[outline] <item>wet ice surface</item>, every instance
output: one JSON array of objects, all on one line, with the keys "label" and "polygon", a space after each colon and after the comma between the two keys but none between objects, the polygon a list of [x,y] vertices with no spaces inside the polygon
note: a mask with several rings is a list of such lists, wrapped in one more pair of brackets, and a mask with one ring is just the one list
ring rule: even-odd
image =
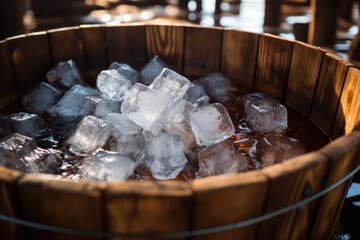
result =
[{"label": "wet ice surface", "polygon": [[143,129],[138,125],[129,119],[126,115],[119,113],[110,113],[104,117],[104,120],[108,122],[113,125],[114,129],[112,130],[117,132],[113,134],[121,134],[125,135],[134,134],[140,133]]},{"label": "wet ice surface", "polygon": [[127,64],[117,62],[113,62],[109,67],[109,70],[113,69],[116,70],[116,71],[127,79],[131,81],[132,85],[140,81],[141,77],[140,73]]},{"label": "wet ice surface", "polygon": [[132,86],[133,85],[131,81],[124,76],[120,74],[117,70],[111,69],[113,70],[105,70],[101,72],[98,76],[96,81],[97,87],[107,98],[118,101],[122,101],[129,90]]},{"label": "wet ice surface", "polygon": [[117,135],[115,134],[110,141],[110,150],[116,152],[120,153],[127,156],[131,158],[137,162],[139,162],[144,159],[145,153],[145,146],[146,148],[145,138],[143,134],[139,133],[137,134],[121,135]]},{"label": "wet ice surface", "polygon": [[160,57],[156,55],[144,66],[140,73],[141,73],[141,83],[142,83],[147,86],[151,84],[156,77],[163,69],[163,68],[167,67],[167,65]]},{"label": "wet ice surface", "polygon": [[18,112],[20,113],[14,113],[8,116],[7,121],[9,125],[13,132],[28,136],[35,136],[44,132],[48,129],[44,121],[41,117],[36,114],[23,112]]},{"label": "wet ice surface", "polygon": [[54,68],[47,72],[46,76],[48,81],[49,82],[54,84],[59,87],[64,89],[68,89],[77,84],[82,84],[84,83],[81,77],[80,71],[79,70],[76,64],[73,60],[69,60],[66,62],[59,62]]},{"label": "wet ice surface", "polygon": [[185,99],[193,104],[194,107],[200,107],[208,104],[210,100],[210,97],[205,93],[204,89],[200,83],[199,81],[195,80],[192,83],[185,96]]},{"label": "wet ice surface", "polygon": [[92,115],[100,118],[105,116],[110,113],[116,113],[120,111],[121,102],[100,97],[101,96],[86,96],[84,100],[84,115]]}]

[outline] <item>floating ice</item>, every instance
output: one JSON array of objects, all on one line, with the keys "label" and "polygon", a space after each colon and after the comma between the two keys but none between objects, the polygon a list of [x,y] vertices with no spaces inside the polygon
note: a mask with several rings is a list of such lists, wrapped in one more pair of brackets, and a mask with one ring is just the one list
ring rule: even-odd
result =
[{"label": "floating ice", "polygon": [[127,64],[115,62],[114,62],[109,66],[109,70],[110,70],[114,69],[118,71],[118,73],[122,75],[126,78],[132,82],[132,85],[140,81],[141,77],[140,73]]},{"label": "floating ice", "polygon": [[229,101],[233,98],[234,94],[237,90],[236,86],[225,76],[221,73],[217,72],[215,72],[201,78],[199,80],[205,91],[211,98],[217,102],[224,103]]},{"label": "floating ice", "polygon": [[120,101],[122,101],[129,90],[132,86],[132,82],[122,75],[116,70],[112,69],[113,70],[105,70],[100,73],[97,78],[96,85],[97,83],[97,88],[107,97],[113,100]]},{"label": "floating ice", "polygon": [[51,70],[46,74],[47,79],[50,83],[54,83],[56,85],[65,89],[68,89],[77,84],[83,84],[83,83],[80,72],[76,64],[73,60],[69,60],[66,62],[60,62]]}]

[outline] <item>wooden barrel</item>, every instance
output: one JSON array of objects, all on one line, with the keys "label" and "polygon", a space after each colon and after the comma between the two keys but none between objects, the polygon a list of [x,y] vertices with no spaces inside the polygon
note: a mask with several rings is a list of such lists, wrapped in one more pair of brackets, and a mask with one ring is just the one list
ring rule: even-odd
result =
[{"label": "wooden barrel", "polygon": [[[353,128],[360,119],[360,71],[346,61],[322,49],[299,42],[286,40],[269,34],[259,34],[228,29],[193,26],[140,24],[113,26],[84,26],[60,29],[17,36],[0,42],[0,109],[4,113],[16,110],[23,95],[37,83],[43,80],[46,72],[59,61],[74,59],[93,85],[97,74],[115,60],[140,68],[157,53],[174,69],[187,76],[198,77],[216,71],[222,72],[235,82],[238,87],[270,94],[304,115],[309,121],[313,121],[333,141],[325,147],[262,170],[232,175],[208,177],[188,183],[172,181],[128,182],[112,183],[74,182],[67,180],[59,180],[54,176],[42,174],[24,174],[0,166],[0,215],[24,220],[57,228],[110,233],[141,234],[134,239],[155,239],[162,233],[184,232],[222,226],[258,217],[289,206],[320,192],[350,173],[359,163],[360,131]],[[350,183],[351,178],[328,193],[298,208],[269,219],[239,228],[202,235],[198,230],[196,236],[172,235],[179,239],[328,239],[331,235]],[[93,239],[87,235],[68,234],[23,226],[12,222],[0,220],[0,239]],[[102,239],[128,239],[129,235],[104,235]]]}]

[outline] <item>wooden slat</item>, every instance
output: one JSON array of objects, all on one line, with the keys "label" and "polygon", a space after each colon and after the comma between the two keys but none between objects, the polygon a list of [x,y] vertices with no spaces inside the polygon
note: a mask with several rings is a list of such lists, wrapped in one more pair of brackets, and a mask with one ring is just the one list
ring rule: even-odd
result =
[{"label": "wooden slat", "polygon": [[[189,184],[185,183],[168,181],[164,182],[129,182],[125,184],[108,184],[105,197],[105,208],[106,220],[108,228],[107,231],[125,233],[160,233],[178,231],[189,230],[192,219],[192,191]],[[148,236],[143,239],[153,239]],[[130,239],[128,238],[115,238],[118,239]]]},{"label": "wooden slat", "polygon": [[183,60],[184,38],[184,27],[174,25],[170,26],[164,25],[146,25],[147,50],[147,58],[152,59],[155,55],[159,55],[171,68],[181,74],[183,70]]},{"label": "wooden slat", "polygon": [[145,25],[122,25],[118,26],[111,26],[105,27],[105,30],[107,46],[108,64],[117,61],[121,63],[125,63],[130,65],[136,69],[141,69],[147,61],[146,52],[146,30]]},{"label": "wooden slat", "polygon": [[[52,226],[81,230],[96,231],[103,231],[102,205],[101,192],[99,188],[85,183],[61,180],[55,180],[55,176],[43,175],[36,175],[28,174],[19,181],[19,194],[23,213],[25,218],[32,221]],[[94,239],[92,238],[82,237],[75,235],[63,234],[39,230],[34,230],[30,229],[27,234],[33,239]]]},{"label": "wooden slat", "polygon": [[222,34],[223,32],[221,28],[208,28],[193,26],[195,27],[185,27],[185,45],[184,68],[184,74],[189,77],[196,78],[206,75],[213,72],[218,72],[220,69],[221,56],[222,42]]},{"label": "wooden slat", "polygon": [[340,101],[335,120],[333,129],[330,137],[334,139],[344,134],[349,134],[357,123],[360,121],[360,70],[356,68],[350,67],[347,73],[343,89],[341,96]]},{"label": "wooden slat", "polygon": [[[326,180],[325,184],[323,188],[330,186],[345,176],[359,164],[360,160],[359,150],[360,148],[360,131],[354,131],[346,136],[339,138],[332,143],[321,149],[320,150],[321,153],[328,157],[329,161],[329,167],[327,171],[325,180]],[[315,219],[314,217],[313,228],[309,239],[329,239],[332,233],[339,215],[352,179],[350,179],[320,199],[319,210]]]},{"label": "wooden slat", "polygon": [[[19,179],[21,175],[19,172],[8,169],[4,167],[0,166],[0,214],[5,215],[11,217],[19,218],[19,214],[18,199],[16,193],[16,185],[17,179]],[[20,239],[24,239],[22,229],[20,226],[0,220],[0,239],[6,239],[11,240]]]},{"label": "wooden slat", "polygon": [[292,57],[285,103],[293,107],[293,108],[307,116],[309,116],[318,78],[320,72],[322,60],[324,53],[320,48],[314,47],[310,45],[299,42],[295,42]]},{"label": "wooden slat", "polygon": [[[268,184],[264,175],[259,172],[250,172],[245,174],[240,174],[229,176],[219,176],[202,179],[193,182],[193,187],[195,196],[195,210],[193,222],[193,228],[198,229],[217,226],[234,223],[240,221],[246,220],[260,215],[266,198]],[[259,225],[254,224],[249,226],[229,231],[194,237],[193,239],[245,239],[254,239]]]},{"label": "wooden slat", "polygon": [[224,29],[222,52],[221,72],[234,82],[238,88],[252,89],[253,85],[257,57],[258,43],[259,35],[254,33],[239,31]]},{"label": "wooden slat", "polygon": [[[322,180],[326,173],[326,158],[318,153],[314,152],[299,156],[280,164],[267,168],[262,171],[269,179],[269,189],[266,196],[266,206],[263,213],[269,213],[288,206],[309,197],[315,193],[320,191],[322,186]],[[257,239],[307,239],[308,230],[312,227],[312,219],[316,213],[316,202],[311,202],[300,209],[294,210],[266,221],[262,222]]]},{"label": "wooden slat", "polygon": [[96,86],[96,81],[97,75],[103,70],[108,68],[106,48],[105,32],[103,26],[97,26],[91,25],[87,26],[83,25],[85,26],[81,26],[84,41],[84,45],[85,61],[87,66],[88,72],[88,81],[91,86]]},{"label": "wooden slat", "polygon": [[12,67],[11,57],[7,41],[0,41],[0,77],[1,75],[0,82],[0,110],[4,109],[10,105],[16,102],[17,97],[16,82],[15,84],[14,73]]},{"label": "wooden slat", "polygon": [[11,54],[17,87],[19,92],[19,99],[21,99],[23,95],[33,88],[37,83],[45,79],[45,75],[47,71],[51,68],[51,59],[49,43],[48,38],[46,32],[37,32],[39,33],[34,33],[11,38],[8,39],[11,50]]},{"label": "wooden slat", "polygon": [[348,67],[352,65],[345,60],[331,53],[325,53],[319,79],[318,81],[318,85],[314,99],[314,102],[310,117],[312,121],[318,125],[323,132],[329,135],[332,127],[337,110],[342,89]]},{"label": "wooden slat", "polygon": [[260,37],[256,71],[255,90],[264,92],[269,94],[282,100],[285,95],[287,82],[289,74],[290,65],[292,54],[293,46],[293,42],[279,37],[268,34],[261,34]]}]

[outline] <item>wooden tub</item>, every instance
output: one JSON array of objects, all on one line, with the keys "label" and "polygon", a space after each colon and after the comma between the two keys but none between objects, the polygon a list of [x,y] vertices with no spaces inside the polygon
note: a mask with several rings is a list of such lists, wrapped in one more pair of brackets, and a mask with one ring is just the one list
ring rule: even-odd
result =
[{"label": "wooden tub", "polygon": [[[317,193],[341,179],[359,165],[360,132],[353,129],[360,117],[360,71],[349,63],[326,51],[300,42],[286,40],[269,34],[258,34],[220,28],[208,28],[195,26],[144,25],[101,26],[83,26],[17,36],[0,42],[0,110],[5,113],[19,106],[21,97],[38,82],[44,80],[45,73],[60,60],[75,59],[83,73],[94,85],[96,75],[114,61],[124,62],[140,68],[157,53],[176,70],[187,76],[197,77],[220,70],[240,87],[268,93],[292,107],[312,121],[334,141],[318,150],[262,170],[226,176],[209,177],[189,183],[169,181],[109,183],[73,182],[66,180],[57,180],[55,176],[47,175],[24,174],[2,167],[0,169],[0,217],[7,216],[56,227],[94,232],[102,232],[134,234],[155,234],[143,239],[157,239],[157,233],[180,232],[230,224],[257,217],[291,205]],[[180,239],[328,239],[331,235],[351,180],[351,178],[327,194],[303,206],[273,218],[240,228],[204,235],[189,237],[176,236]],[[88,237],[29,228],[10,222],[0,221],[0,239],[93,239]],[[114,235],[104,239],[126,239],[128,238]]]}]

